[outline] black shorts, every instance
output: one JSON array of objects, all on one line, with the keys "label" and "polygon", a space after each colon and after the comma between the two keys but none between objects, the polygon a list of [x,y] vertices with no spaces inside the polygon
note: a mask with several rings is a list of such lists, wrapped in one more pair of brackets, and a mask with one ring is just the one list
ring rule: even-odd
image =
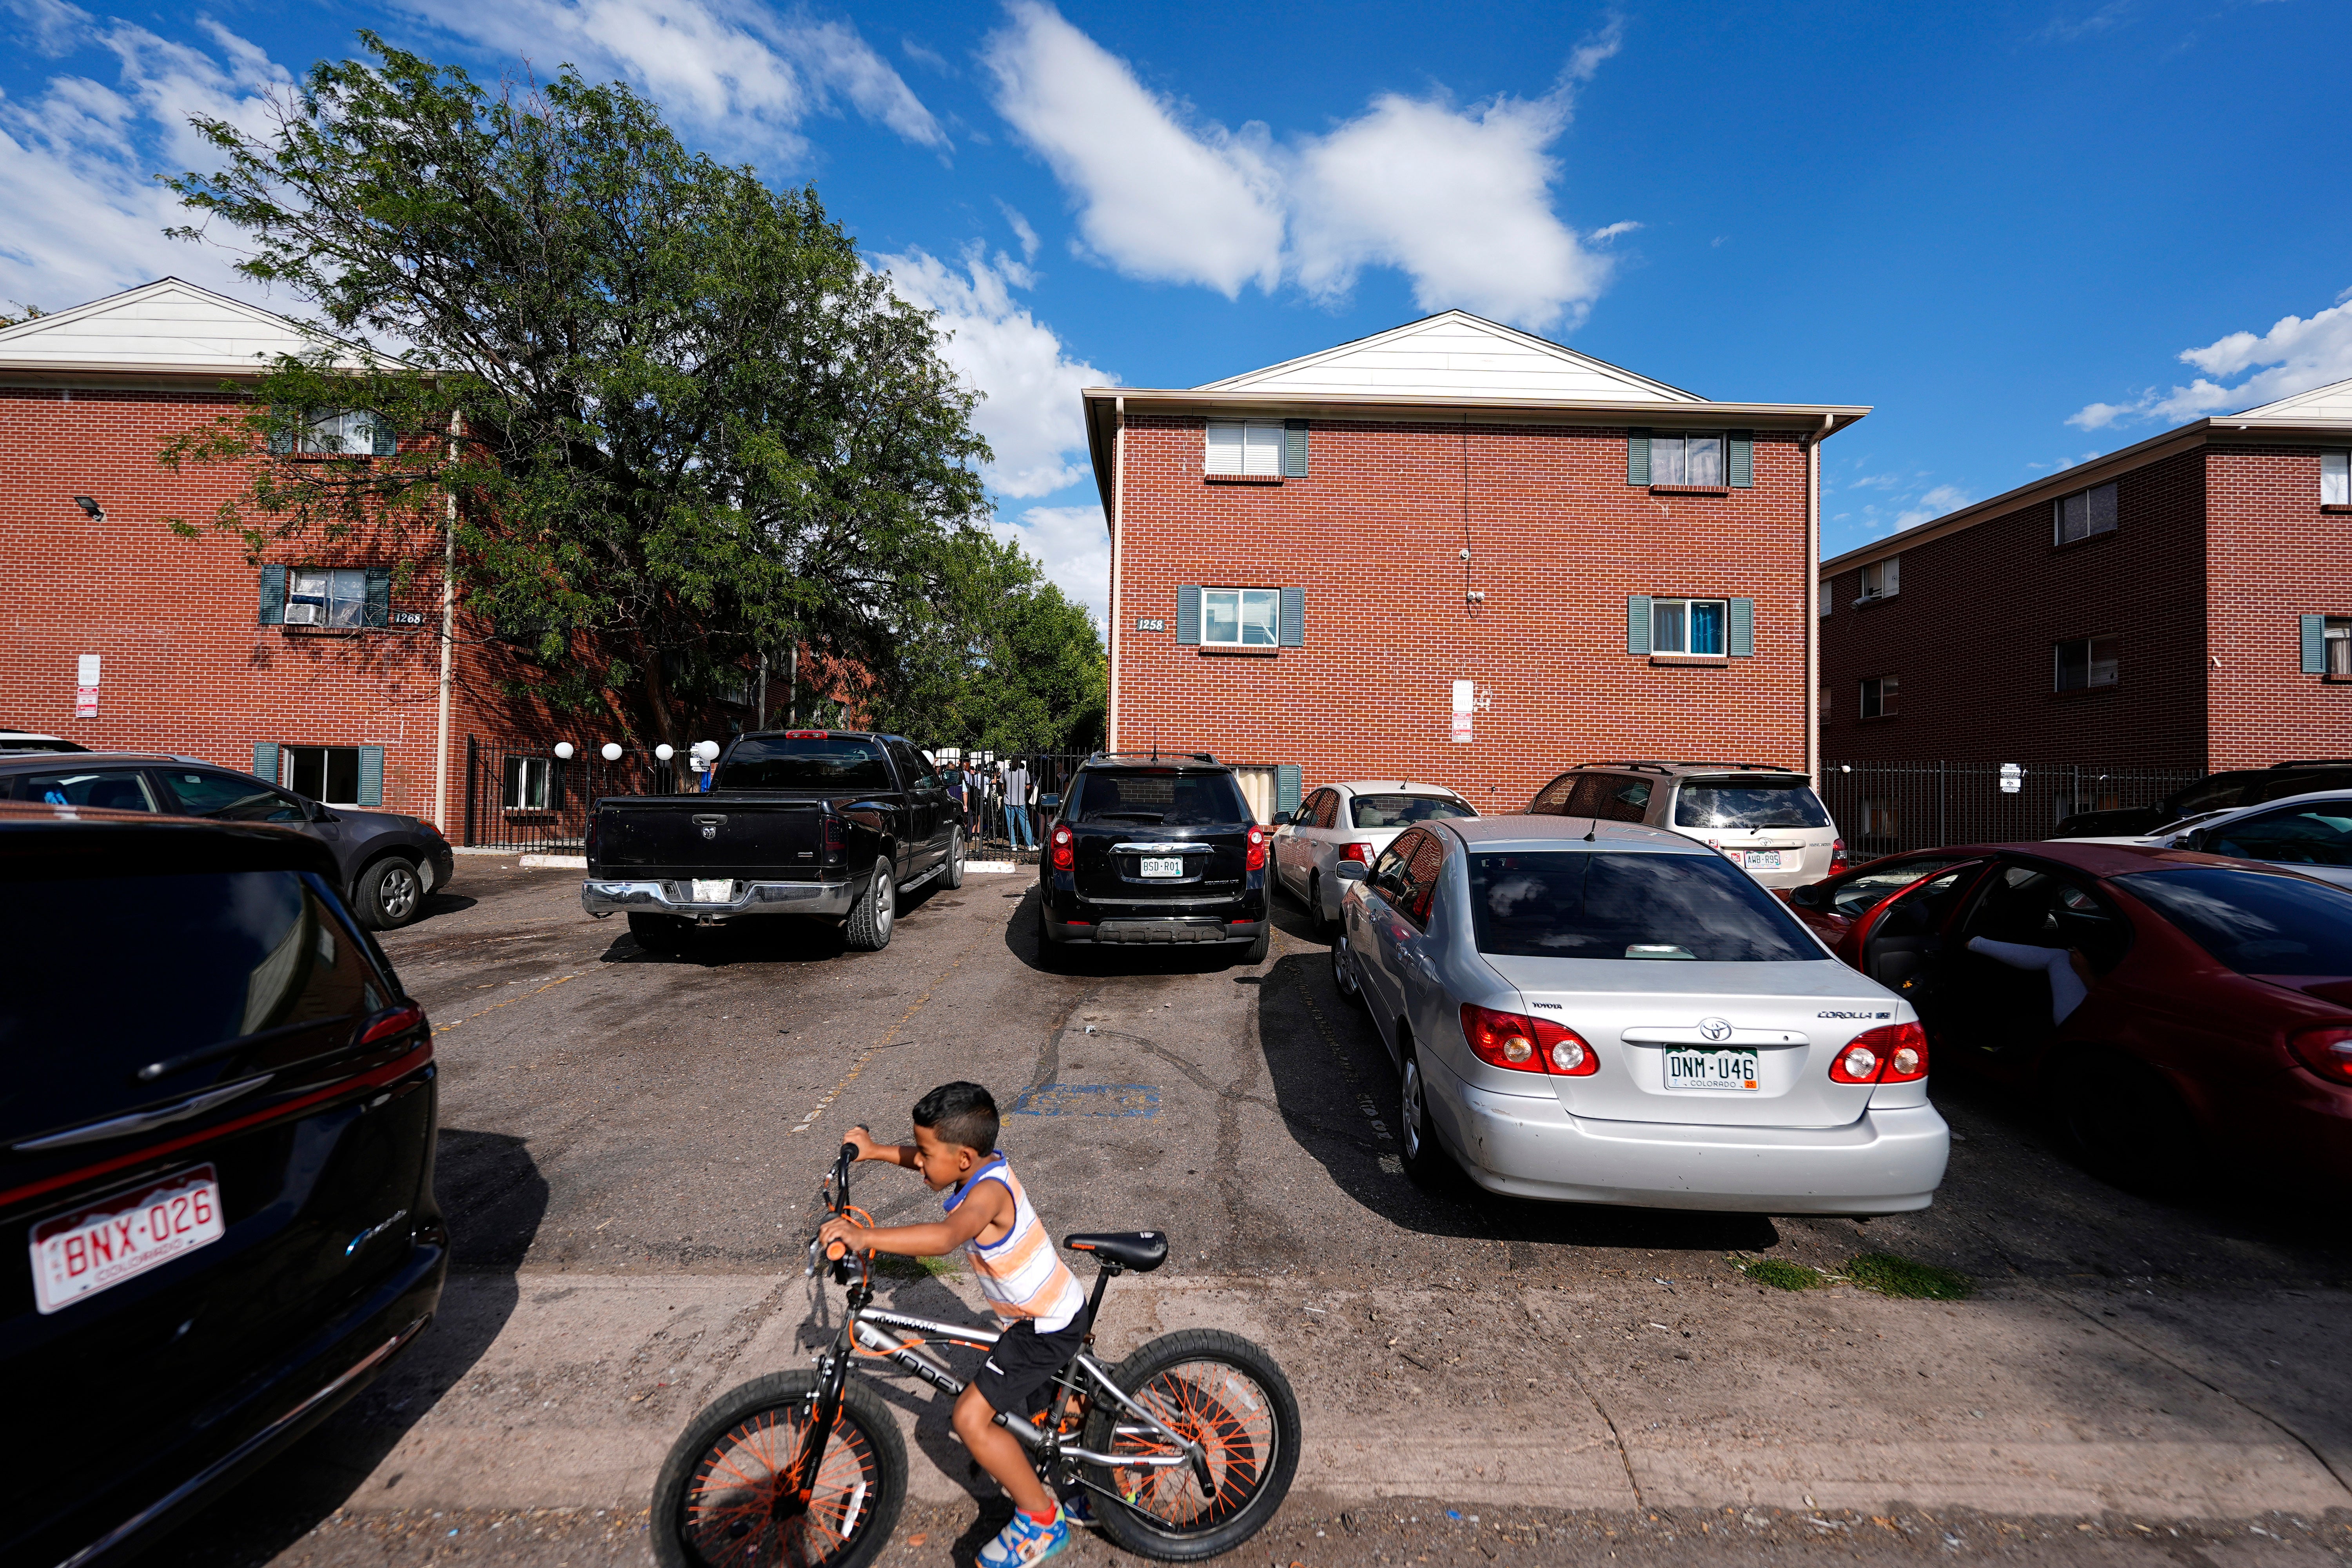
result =
[{"label": "black shorts", "polygon": [[1067,1325],[1050,1333],[1038,1333],[1031,1321],[1019,1321],[1003,1331],[971,1382],[994,1411],[1029,1416],[1043,1411],[1049,1403],[1053,1379],[1083,1346],[1088,1322],[1083,1310]]}]

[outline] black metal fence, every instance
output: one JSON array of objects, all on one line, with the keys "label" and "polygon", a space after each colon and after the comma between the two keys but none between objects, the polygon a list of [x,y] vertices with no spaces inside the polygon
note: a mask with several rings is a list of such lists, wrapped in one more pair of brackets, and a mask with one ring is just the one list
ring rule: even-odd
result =
[{"label": "black metal fence", "polygon": [[[999,752],[948,742],[927,747],[943,771],[958,765],[982,776],[981,787],[966,792],[966,819],[971,858],[1035,864],[1045,819],[1051,815],[1053,802],[1066,793],[1068,782],[1088,752]],[[1003,785],[1006,770],[1000,770],[999,763],[1017,763],[1027,768],[1036,802],[1027,809],[1025,821],[1016,824]]]},{"label": "black metal fence", "polygon": [[467,739],[461,842],[467,846],[538,853],[577,854],[583,851],[588,813],[595,799],[604,795],[667,794],[695,784],[681,763],[663,763],[644,752],[625,752],[618,760],[607,761],[598,749],[583,748],[569,759],[557,755],[554,743],[487,747],[471,735]]},{"label": "black metal fence", "polygon": [[2205,775],[2200,772],[2114,769],[2077,764],[1823,763],[1819,790],[1854,860],[1950,844],[2037,840],[2052,837],[2061,820],[2077,812],[2142,807]]}]

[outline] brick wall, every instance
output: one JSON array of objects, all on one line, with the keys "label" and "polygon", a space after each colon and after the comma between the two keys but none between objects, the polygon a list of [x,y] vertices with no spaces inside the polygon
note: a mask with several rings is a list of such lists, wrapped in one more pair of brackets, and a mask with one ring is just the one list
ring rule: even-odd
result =
[{"label": "brick wall", "polygon": [[[1118,744],[1209,752],[1238,764],[1300,763],[1307,785],[1360,776],[1411,778],[1455,787],[1485,809],[1517,810],[1559,769],[1578,762],[1619,757],[1696,757],[1804,765],[1805,458],[1795,437],[1757,433],[1754,487],[1717,496],[1664,495],[1628,486],[1622,429],[1317,421],[1311,429],[1310,477],[1273,483],[1209,481],[1202,477],[1203,419],[1143,416],[1127,425],[1118,614]],[[1206,653],[1175,642],[1178,585],[1302,586],[1306,645],[1271,657]],[[1756,655],[1706,667],[1673,667],[1626,653],[1626,596],[1753,597]],[[1452,681],[1467,678],[1492,696],[1467,744],[1450,741]],[[1164,619],[1166,631],[1136,631],[1139,618]],[[1485,592],[1483,605],[1465,605],[1465,588]]]},{"label": "brick wall", "polygon": [[2210,765],[2219,768],[2264,765],[2291,757],[2352,757],[2352,686],[2300,671],[2299,615],[2352,616],[2352,515],[2321,513],[2317,449],[2231,446],[2208,449],[2210,524],[2206,624],[2211,655],[2220,662],[2210,673],[2207,709],[2212,742]]},{"label": "brick wall", "polygon": [[[1858,608],[1860,573],[1843,573],[1823,589],[1833,608],[1822,623],[1823,708],[1821,745],[1824,761],[2081,763],[2135,769],[2201,769],[2207,763],[2205,452],[2190,449],[2118,476],[2116,529],[2066,546],[2055,545],[2051,501],[2042,500],[1902,551],[1898,595]],[[2058,641],[2105,634],[2118,637],[2118,679],[2113,687],[2062,693],[2053,690],[2053,647]],[[1893,718],[1858,718],[1859,680],[1886,675],[1899,677],[1901,712]]]}]

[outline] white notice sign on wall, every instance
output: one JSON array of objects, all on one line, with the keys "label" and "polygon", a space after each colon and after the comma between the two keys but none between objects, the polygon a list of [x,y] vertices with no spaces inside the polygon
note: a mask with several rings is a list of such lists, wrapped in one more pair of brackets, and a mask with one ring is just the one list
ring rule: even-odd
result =
[{"label": "white notice sign on wall", "polygon": [[1475,708],[1475,681],[1460,679],[1452,682],[1452,712],[1456,715],[1466,715],[1472,713]]},{"label": "white notice sign on wall", "polygon": [[1455,742],[1470,742],[1473,739],[1473,716],[1468,713],[1455,713],[1451,720],[1451,740]]},{"label": "white notice sign on wall", "polygon": [[91,654],[78,655],[78,671],[77,685],[80,687],[95,687],[100,684],[101,656]]}]

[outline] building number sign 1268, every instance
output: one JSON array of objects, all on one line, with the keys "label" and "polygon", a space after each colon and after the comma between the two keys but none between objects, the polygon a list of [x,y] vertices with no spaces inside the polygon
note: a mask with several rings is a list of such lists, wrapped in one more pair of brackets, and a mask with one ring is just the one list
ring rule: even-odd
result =
[{"label": "building number sign 1268", "polygon": [[1165,631],[1167,625],[1165,618],[1139,618],[1136,624],[1136,630],[1140,631]]}]

